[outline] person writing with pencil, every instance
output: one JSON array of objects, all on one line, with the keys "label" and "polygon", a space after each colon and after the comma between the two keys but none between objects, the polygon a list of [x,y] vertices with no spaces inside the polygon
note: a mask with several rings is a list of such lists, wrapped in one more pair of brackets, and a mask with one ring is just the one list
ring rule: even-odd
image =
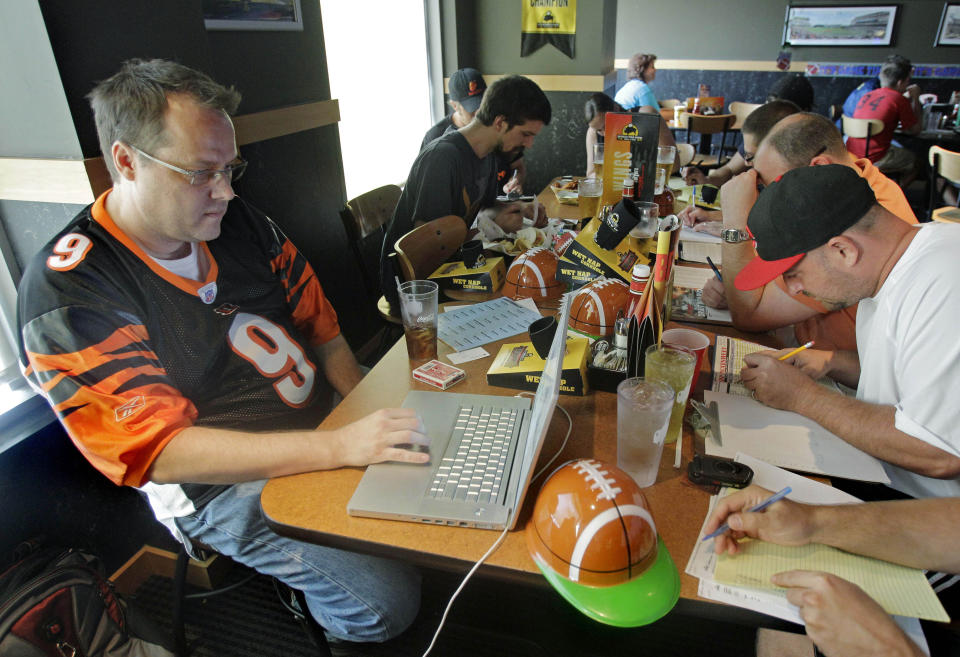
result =
[{"label": "person writing with pencil", "polygon": [[[782,545],[797,546],[820,542],[846,551],[912,567],[955,573],[960,573],[960,499],[956,498],[887,501],[848,505],[807,505],[783,499],[768,505],[760,511],[753,511],[754,507],[769,499],[772,493],[758,486],[751,486],[721,499],[703,528],[707,535],[727,525],[728,529],[715,537],[714,552],[735,555],[740,551],[738,540],[747,537]],[[786,589],[787,599],[798,607],[809,637],[822,653],[830,657],[923,654],[883,609],[860,588],[848,581],[824,572],[794,570],[775,574],[773,583]],[[946,651],[956,648],[956,639],[945,632],[931,633],[931,626],[925,623],[924,627],[934,655],[940,641]]]},{"label": "person writing with pencil", "polygon": [[[780,362],[785,352],[763,352],[747,356],[741,378],[759,402],[806,416],[854,446],[882,460],[892,487],[914,498],[960,496],[960,407],[953,398],[960,381],[960,341],[952,339],[960,322],[960,226],[944,224],[909,225],[880,205],[866,180],[844,164],[792,169],[763,190],[748,215],[747,227],[759,253],[742,268],[733,281],[738,290],[755,289],[782,275],[790,294],[808,296],[835,310],[858,303],[855,351],[804,350]],[[818,385],[815,380],[826,375],[856,389],[856,399]]]}]

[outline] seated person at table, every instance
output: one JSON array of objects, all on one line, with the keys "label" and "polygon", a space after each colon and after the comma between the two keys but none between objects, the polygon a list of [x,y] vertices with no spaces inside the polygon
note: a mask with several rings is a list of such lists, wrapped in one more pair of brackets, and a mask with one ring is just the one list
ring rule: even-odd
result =
[{"label": "seated person at table", "polygon": [[[720,499],[703,530],[707,535],[726,521],[732,530],[717,537],[714,546],[716,553],[739,553],[738,540],[745,537],[756,538],[779,545],[798,546],[816,543],[914,568],[943,571],[927,575],[936,588],[946,578],[941,573],[960,573],[960,552],[956,548],[960,538],[960,498],[935,498],[920,500],[903,500],[841,505],[807,505],[784,499],[757,513],[746,511],[773,494],[758,486],[752,486]],[[873,655],[922,655],[919,649],[884,610],[857,585],[831,574],[813,571],[793,570],[775,574],[773,584],[786,588],[787,599],[798,607],[810,639],[824,654],[832,656]],[[934,638],[956,645],[956,637],[947,636],[938,622],[925,625],[933,655],[938,654]],[[954,618],[947,600],[943,600],[948,613]],[[930,629],[941,631],[931,635]]]},{"label": "seated person at table", "polygon": [[614,99],[619,105],[628,111],[644,111],[652,113],[659,113],[660,107],[652,90],[649,85],[656,77],[656,55],[639,53],[632,56],[628,63],[626,71],[627,82],[616,93]]},{"label": "seated person at table", "polygon": [[[621,107],[630,112],[660,114],[660,107],[649,85],[656,78],[655,55],[638,53],[630,58],[627,68],[627,82],[615,95],[615,100]],[[659,146],[676,146],[675,138],[666,121],[661,116],[659,142]],[[679,152],[675,161],[674,171],[679,170]]]},{"label": "seated person at table", "polygon": [[[900,184],[905,187],[915,178],[916,157],[909,151],[891,144],[894,132],[900,125],[900,130],[907,134],[918,134],[922,127],[919,120],[922,110],[919,100],[920,87],[910,83],[912,67],[910,60],[902,57],[888,58],[881,68],[880,75],[881,87],[861,96],[852,118],[880,119],[885,127],[880,133],[870,138],[868,158],[880,169],[886,171],[907,171]],[[858,157],[865,157],[867,139],[850,137],[847,141],[847,148]]]},{"label": "seated person at table", "polygon": [[419,606],[420,579],[416,570],[400,563],[306,543],[275,534],[267,525],[259,505],[260,490],[269,477],[391,460],[423,463],[428,457],[396,446],[426,440],[412,410],[385,408],[334,432],[314,429],[333,405],[333,392],[345,395],[360,381],[361,372],[339,328],[336,315],[306,259],[267,216],[235,195],[230,182],[243,172],[230,113],[238,106],[240,95],[196,71],[166,60],[130,60],[112,77],[98,84],[90,96],[101,148],[114,185],[40,250],[26,269],[19,289],[20,361],[29,382],[47,398],[74,444],[95,467],[116,484],[136,487],[146,495],[158,519],[185,545],[194,540],[304,592],[311,612],[332,638],[355,642],[380,642],[399,634],[413,621]]},{"label": "seated person at table", "polygon": [[387,256],[393,251],[395,241],[417,226],[441,217],[453,215],[463,218],[468,228],[473,228],[479,216],[490,219],[505,232],[513,233],[523,227],[523,218],[537,216],[539,227],[546,224],[545,212],[531,203],[497,202],[497,155],[533,145],[536,136],[551,119],[551,105],[542,90],[529,78],[513,75],[498,79],[485,92],[479,108],[472,121],[465,127],[445,134],[432,142],[420,153],[413,165],[387,230],[381,256],[381,290],[392,303],[397,297],[393,268]]},{"label": "seated person at table", "polygon": [[[783,118],[801,111],[797,105],[788,100],[773,100],[759,107],[748,115],[741,126],[742,150],[737,152],[731,159],[722,166],[712,170],[708,174],[696,166],[685,167],[683,171],[684,181],[688,185],[710,184],[720,186],[736,175],[744,171],[751,166],[757,147],[773,126]],[[721,221],[720,212],[714,213],[690,204],[681,215],[685,224],[692,226],[705,221]]]},{"label": "seated person at table", "polygon": [[[472,68],[458,69],[450,78],[449,85],[450,106],[454,110],[452,114],[446,116],[429,129],[426,133],[420,147],[421,152],[430,142],[446,133],[463,128],[473,120],[487,86],[480,72]],[[522,148],[514,152],[498,154],[498,169],[497,174],[499,189],[504,195],[514,191],[521,194],[525,171]]]},{"label": "seated person at table", "polygon": [[[747,226],[759,252],[733,279],[738,290],[759,289],[782,274],[790,295],[806,294],[837,310],[858,303],[855,351],[807,349],[782,362],[778,351],[748,355],[740,377],[759,402],[806,416],[855,447],[883,461],[893,488],[914,497],[960,497],[960,407],[954,397],[960,381],[960,341],[952,339],[960,319],[960,257],[960,225],[936,223],[912,226],[879,204],[867,181],[849,166],[833,164],[792,169],[763,190],[750,212]],[[816,383],[824,375],[857,389],[855,399]]]},{"label": "seated person at table", "polygon": [[596,173],[594,165],[594,145],[598,143],[602,144],[604,140],[605,117],[607,112],[624,112],[623,108],[606,94],[600,93],[593,93],[585,104],[585,118],[588,124],[586,135],[586,145],[587,165],[585,177],[594,177]]},{"label": "seated person at table", "polygon": [[[870,185],[881,205],[905,222],[915,225],[916,219],[900,187],[884,176],[866,159],[857,159],[845,149],[840,134],[826,117],[810,113],[791,115],[777,123],[761,144],[754,159],[754,170],[737,177],[722,188],[723,228],[743,230],[746,226],[747,216],[757,197],[757,181],[768,184],[789,170],[812,165],[841,164],[856,172]],[[733,287],[733,279],[753,254],[751,247],[739,244],[724,244],[723,261],[724,283],[711,279],[704,287],[704,302],[714,307],[729,306],[736,326],[742,330],[762,331],[793,325],[796,339],[801,344],[813,339],[821,348],[856,349],[856,305],[841,309],[831,308],[805,295],[791,296],[780,277],[758,290],[744,292]]]},{"label": "seated person at table", "polygon": [[814,90],[808,79],[800,73],[785,73],[769,90],[766,102],[777,100],[788,100],[794,103],[804,112],[812,111],[814,104]]}]

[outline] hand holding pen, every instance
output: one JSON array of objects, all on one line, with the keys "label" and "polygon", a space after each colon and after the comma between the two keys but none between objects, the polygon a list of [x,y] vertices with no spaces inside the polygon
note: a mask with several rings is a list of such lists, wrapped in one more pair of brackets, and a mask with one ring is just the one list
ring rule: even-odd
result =
[{"label": "hand holding pen", "polygon": [[816,507],[793,502],[785,497],[791,492],[790,486],[775,494],[755,484],[720,499],[704,527],[704,540],[714,537],[714,552],[734,554],[739,551],[738,540],[745,537],[756,538],[781,545],[804,545],[811,542],[814,530],[813,513]]}]

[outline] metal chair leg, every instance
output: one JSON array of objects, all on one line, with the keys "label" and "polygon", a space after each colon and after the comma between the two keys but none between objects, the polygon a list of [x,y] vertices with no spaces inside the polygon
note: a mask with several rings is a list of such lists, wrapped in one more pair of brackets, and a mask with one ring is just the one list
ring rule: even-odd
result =
[{"label": "metal chair leg", "polygon": [[188,657],[185,634],[184,613],[184,599],[187,569],[190,557],[185,548],[182,545],[177,558],[173,582],[173,628],[175,653],[177,657]]}]

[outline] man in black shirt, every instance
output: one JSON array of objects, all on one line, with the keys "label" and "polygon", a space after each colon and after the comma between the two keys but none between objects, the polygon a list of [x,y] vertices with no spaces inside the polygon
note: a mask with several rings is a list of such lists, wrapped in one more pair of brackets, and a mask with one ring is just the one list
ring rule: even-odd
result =
[{"label": "man in black shirt", "polygon": [[[439,121],[426,132],[420,147],[421,152],[434,140],[446,133],[465,127],[472,121],[478,109],[487,86],[483,77],[477,69],[471,68],[458,69],[449,79],[449,104],[454,111]],[[497,154],[497,175],[498,193],[522,192],[522,183],[525,176],[525,164],[523,158],[523,147],[518,150]]]},{"label": "man in black shirt", "polygon": [[[523,216],[532,216],[536,210],[532,204],[497,202],[496,155],[531,146],[537,134],[551,120],[551,105],[542,90],[533,82],[525,77],[514,75],[499,79],[485,92],[480,106],[474,118],[467,126],[444,135],[427,145],[414,162],[404,189],[387,230],[381,257],[381,286],[388,299],[396,300],[394,273],[386,256],[392,252],[395,241],[418,225],[448,215],[463,217],[469,229],[473,227],[478,215],[491,219],[506,232],[511,233],[523,227]],[[538,224],[545,225],[546,219],[543,212],[537,212]]]}]

